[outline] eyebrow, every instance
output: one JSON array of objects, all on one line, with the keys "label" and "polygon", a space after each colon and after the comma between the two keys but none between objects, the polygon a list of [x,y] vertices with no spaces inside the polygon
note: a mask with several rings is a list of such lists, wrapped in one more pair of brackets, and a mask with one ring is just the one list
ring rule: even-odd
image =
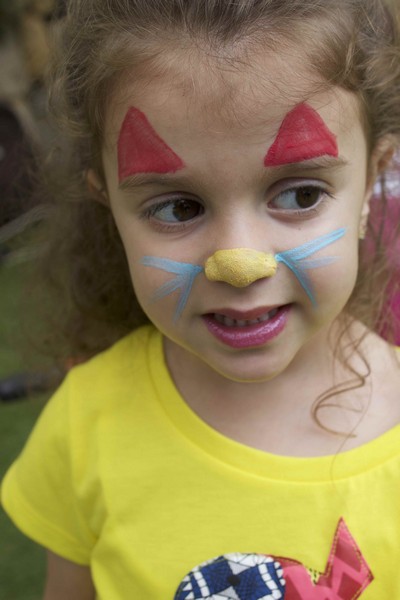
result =
[{"label": "eyebrow", "polygon": [[[126,177],[118,186],[118,189],[124,192],[154,186],[168,187],[173,186],[186,188],[193,185],[193,180],[187,176],[182,174],[178,175],[172,174],[140,173]],[[349,161],[344,157],[321,156],[317,158],[301,162],[290,163],[272,167],[263,168],[262,173],[268,172],[284,176],[294,169],[299,169],[303,172],[312,172],[320,170],[339,170],[349,165]]]},{"label": "eyebrow", "polygon": [[175,176],[174,174],[170,174],[144,173],[139,173],[126,177],[123,181],[119,183],[118,188],[122,191],[128,191],[143,187],[160,186],[188,186],[191,182],[190,178],[183,175]]},{"label": "eyebrow", "polygon": [[266,171],[270,171],[277,173],[285,172],[295,168],[301,169],[303,171],[314,171],[327,169],[332,170],[337,170],[349,165],[349,161],[343,156],[338,156],[336,157],[328,155],[324,155],[322,156],[303,161],[296,161],[276,166],[268,166]]}]

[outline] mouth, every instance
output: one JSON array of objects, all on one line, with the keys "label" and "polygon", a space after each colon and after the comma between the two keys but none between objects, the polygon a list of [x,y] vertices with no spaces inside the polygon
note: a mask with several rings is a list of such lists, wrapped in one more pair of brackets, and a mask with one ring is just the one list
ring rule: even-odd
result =
[{"label": "mouth", "polygon": [[215,320],[221,324],[227,327],[246,327],[254,325],[265,322],[275,317],[280,308],[276,307],[269,310],[264,311],[258,317],[248,318],[244,318],[244,314],[236,316],[238,317],[229,316],[225,313],[213,313]]},{"label": "mouth", "polygon": [[286,325],[290,310],[290,305],[282,305],[284,306],[265,307],[245,312],[221,309],[204,315],[203,319],[207,328],[211,334],[224,344],[234,348],[242,348],[255,347],[264,345],[276,337],[282,332]]}]

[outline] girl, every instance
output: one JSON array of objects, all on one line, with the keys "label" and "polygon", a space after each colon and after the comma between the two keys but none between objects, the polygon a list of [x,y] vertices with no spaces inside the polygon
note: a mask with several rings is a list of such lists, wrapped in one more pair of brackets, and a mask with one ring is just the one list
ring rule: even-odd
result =
[{"label": "girl", "polygon": [[59,346],[81,359],[100,354],[73,369],[46,408],[23,453],[9,471],[1,487],[4,508],[22,530],[50,551],[45,599],[160,600],[218,599],[361,600],[400,598],[400,516],[398,494],[400,483],[400,373],[393,348],[373,332],[382,325],[382,307],[390,275],[378,235],[373,256],[359,263],[375,181],[388,166],[400,134],[400,81],[399,36],[395,12],[381,0],[86,0],[70,0],[53,83],[53,97],[71,133],[72,154],[53,225],[54,241],[48,245],[47,276],[57,283],[63,322],[57,326],[69,340]]}]

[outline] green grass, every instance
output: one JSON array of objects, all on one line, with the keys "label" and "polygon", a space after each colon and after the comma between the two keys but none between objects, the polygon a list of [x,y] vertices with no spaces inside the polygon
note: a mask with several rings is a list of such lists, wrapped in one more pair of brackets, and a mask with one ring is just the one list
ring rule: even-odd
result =
[{"label": "green grass", "polygon": [[[23,536],[14,526],[0,508],[0,600],[39,600],[42,594],[45,566],[44,550]],[[0,267],[0,379],[26,369],[26,355],[18,350],[22,336],[18,303],[25,277],[25,267]],[[21,450],[46,400],[45,396],[41,395],[14,402],[0,403],[0,481],[8,467]],[[36,361],[29,361],[31,367]]]}]

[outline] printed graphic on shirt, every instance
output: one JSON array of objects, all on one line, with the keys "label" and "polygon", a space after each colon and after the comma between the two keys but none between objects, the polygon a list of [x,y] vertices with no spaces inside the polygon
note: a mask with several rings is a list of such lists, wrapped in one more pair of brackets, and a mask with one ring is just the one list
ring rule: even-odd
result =
[{"label": "printed graphic on shirt", "polygon": [[324,573],[319,573],[306,567],[296,560],[257,554],[227,554],[205,562],[194,568],[182,581],[173,600],[348,600],[357,600],[373,580],[373,575],[358,546],[342,518],[336,531],[327,565]]},{"label": "printed graphic on shirt", "polygon": [[205,599],[228,599],[226,598],[257,600],[264,599],[279,600],[283,598],[285,582],[282,577],[283,573],[281,565],[271,557],[254,554],[228,554],[206,562],[192,570],[190,574],[184,579],[174,600]]}]

